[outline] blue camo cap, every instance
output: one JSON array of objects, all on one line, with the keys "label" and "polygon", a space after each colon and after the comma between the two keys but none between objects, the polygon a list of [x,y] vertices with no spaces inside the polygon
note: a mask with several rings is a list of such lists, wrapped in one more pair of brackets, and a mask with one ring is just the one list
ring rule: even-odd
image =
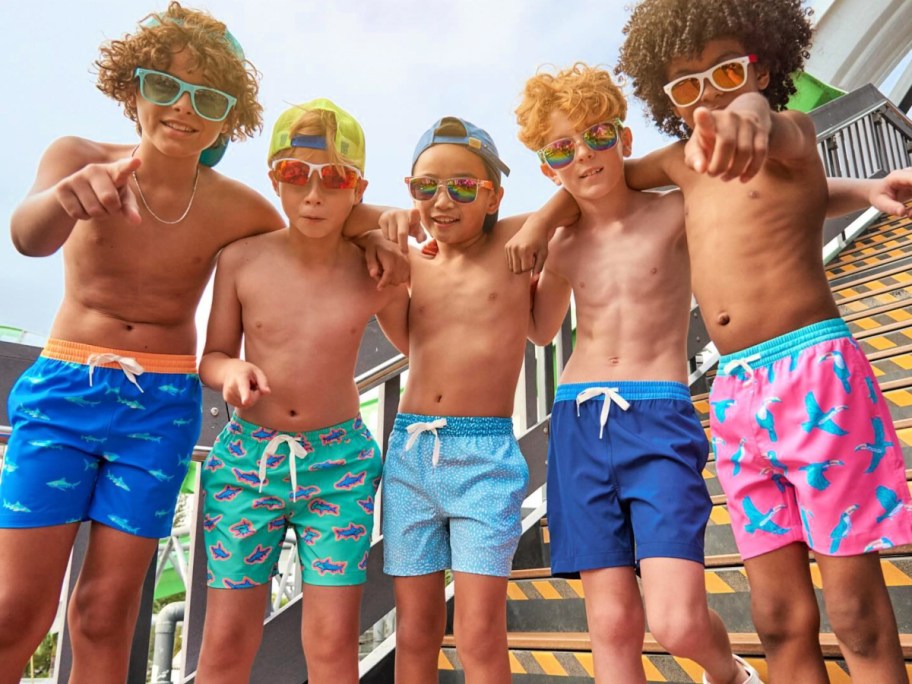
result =
[{"label": "blue camo cap", "polygon": [[510,169],[500,158],[496,147],[492,138],[486,131],[459,117],[449,116],[440,119],[427,130],[421,137],[413,153],[412,171],[421,153],[436,144],[452,144],[464,146],[487,162],[499,174],[509,175]]}]

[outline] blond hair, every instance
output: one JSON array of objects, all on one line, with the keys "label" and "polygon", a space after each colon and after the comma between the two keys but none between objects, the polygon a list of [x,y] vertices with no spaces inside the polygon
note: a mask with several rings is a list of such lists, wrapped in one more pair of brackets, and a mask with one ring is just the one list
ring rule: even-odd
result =
[{"label": "blond hair", "polygon": [[537,150],[548,142],[547,137],[551,124],[550,119],[552,112],[559,111],[566,115],[574,127],[581,130],[586,124],[626,118],[627,102],[621,90],[606,70],[590,66],[582,62],[576,62],[573,66],[559,71],[555,74],[540,71],[526,82],[520,104],[515,111],[520,130],[518,136],[521,142],[530,149]]}]

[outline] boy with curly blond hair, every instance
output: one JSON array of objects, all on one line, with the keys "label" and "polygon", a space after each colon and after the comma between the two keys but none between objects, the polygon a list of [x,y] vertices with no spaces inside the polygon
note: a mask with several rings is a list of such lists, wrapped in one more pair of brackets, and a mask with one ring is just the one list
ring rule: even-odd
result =
[{"label": "boy with curly blond hair", "polygon": [[[552,572],[559,576],[582,576],[597,682],[646,682],[641,656],[646,619],[653,635],[673,655],[692,659],[705,668],[708,681],[718,684],[759,683],[755,670],[733,654],[720,616],[708,609],[703,576],[703,536],[712,504],[701,473],[709,448],[688,394],[685,355],[690,303],[689,269],[681,193],[642,193],[629,189],[624,178],[624,158],[632,153],[632,132],[623,123],[628,108],[623,94],[605,70],[578,63],[555,74],[540,73],[528,80],[517,113],[521,141],[538,154],[543,173],[564,189],[580,207],[577,223],[556,229],[535,296],[530,339],[539,344],[550,343],[562,323],[572,294],[576,303],[577,343],[563,372],[553,408],[548,463],[548,493]],[[645,612],[637,584],[636,569],[642,577]]]},{"label": "boy with curly blond hair", "polygon": [[27,660],[51,626],[79,522],[92,520],[88,551],[68,609],[74,659],[70,682],[125,681],[141,586],[160,538],[169,534],[176,501],[201,425],[201,388],[196,372],[195,310],[221,247],[239,238],[280,228],[282,223],[273,206],[253,190],[210,169],[228,140],[243,140],[261,128],[256,72],[222,22],[172,1],[165,11],[147,16],[134,33],[101,46],[98,88],[119,102],[138,128],[139,142],[113,144],[68,137],[54,141],[41,159],[34,185],[11,219],[12,240],[22,254],[44,257],[62,248],[67,277],[64,295],[47,344],[36,363],[19,379],[9,396],[12,431],[0,486],[0,682],[18,681]]},{"label": "boy with curly blond hair", "polygon": [[[828,682],[819,644],[820,619],[808,562],[808,550],[814,550],[830,622],[855,682],[907,682],[896,625],[874,541],[885,538],[897,545],[912,543],[912,509],[898,437],[868,361],[843,322],[828,285],[822,260],[821,227],[827,212],[839,204],[830,199],[812,120],[800,112],[782,110],[794,88],[790,76],[804,65],[811,37],[810,13],[800,0],[729,0],[644,0],[635,7],[627,25],[618,70],[631,76],[635,94],[645,102],[657,126],[682,140],[627,165],[627,182],[636,189],[676,184],[684,196],[694,291],[711,336],[722,356],[709,401],[719,408],[711,416],[719,479],[727,495],[732,526],[750,583],[753,619],[767,656],[771,680],[821,684]],[[884,183],[855,183],[857,205],[867,204],[867,190],[881,188],[878,208],[906,213],[897,200],[909,195],[909,175],[899,172]]]}]

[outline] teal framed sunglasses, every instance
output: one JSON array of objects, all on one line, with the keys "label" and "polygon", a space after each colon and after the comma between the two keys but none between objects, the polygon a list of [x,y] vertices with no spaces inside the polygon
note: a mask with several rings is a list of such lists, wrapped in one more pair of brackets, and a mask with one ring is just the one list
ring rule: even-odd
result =
[{"label": "teal framed sunglasses", "polygon": [[136,68],[133,75],[139,79],[139,91],[143,98],[153,104],[161,106],[169,106],[177,102],[185,92],[189,93],[193,109],[201,117],[210,121],[223,121],[237,102],[236,98],[224,92],[210,87],[190,84],[168,73],[142,68]]}]

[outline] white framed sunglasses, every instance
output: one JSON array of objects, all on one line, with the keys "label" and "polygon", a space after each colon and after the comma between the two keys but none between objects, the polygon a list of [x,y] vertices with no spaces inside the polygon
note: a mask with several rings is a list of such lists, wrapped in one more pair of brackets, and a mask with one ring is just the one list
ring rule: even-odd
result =
[{"label": "white framed sunglasses", "polygon": [[752,54],[741,57],[725,60],[700,73],[688,74],[678,78],[664,85],[663,90],[677,107],[688,107],[699,101],[703,94],[706,80],[710,81],[715,89],[724,92],[729,92],[739,89],[746,83],[749,64],[757,62],[757,56]]}]

